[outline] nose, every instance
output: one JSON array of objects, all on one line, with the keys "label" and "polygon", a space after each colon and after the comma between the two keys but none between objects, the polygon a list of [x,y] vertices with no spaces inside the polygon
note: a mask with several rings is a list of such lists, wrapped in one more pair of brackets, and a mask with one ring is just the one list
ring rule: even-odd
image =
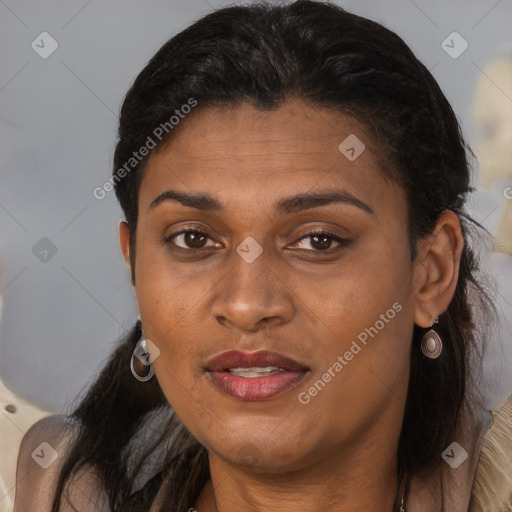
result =
[{"label": "nose", "polygon": [[225,327],[248,332],[255,332],[261,329],[280,325],[289,322],[293,317],[295,310],[292,299],[292,293],[286,282],[283,272],[280,272],[276,265],[272,265],[270,258],[264,251],[258,258],[250,263],[244,260],[237,252],[233,251],[229,258],[230,269],[219,284],[219,291],[212,304],[212,313],[218,322]]}]

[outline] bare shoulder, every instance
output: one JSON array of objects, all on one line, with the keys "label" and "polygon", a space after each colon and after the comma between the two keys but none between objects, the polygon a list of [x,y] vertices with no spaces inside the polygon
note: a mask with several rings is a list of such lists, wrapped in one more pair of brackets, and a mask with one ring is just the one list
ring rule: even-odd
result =
[{"label": "bare shoulder", "polygon": [[[32,425],[23,438],[18,457],[16,476],[16,492],[13,512],[51,512],[54,497],[59,477],[64,463],[78,433],[77,423],[67,416],[59,415],[53,415],[44,418]],[[67,486],[59,511],[68,512],[79,510],[83,512],[96,511],[107,512],[106,501],[101,495],[99,483],[93,472],[83,468],[72,479]]]}]

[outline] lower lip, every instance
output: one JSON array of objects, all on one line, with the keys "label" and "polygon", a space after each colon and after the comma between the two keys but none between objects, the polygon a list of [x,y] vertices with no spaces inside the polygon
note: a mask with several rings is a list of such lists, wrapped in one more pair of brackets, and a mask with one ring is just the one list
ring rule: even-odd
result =
[{"label": "lower lip", "polygon": [[258,401],[270,399],[298,385],[305,378],[307,371],[300,372],[286,371],[270,376],[249,378],[236,376],[227,371],[210,371],[209,374],[213,383],[222,391],[235,398],[246,401]]}]

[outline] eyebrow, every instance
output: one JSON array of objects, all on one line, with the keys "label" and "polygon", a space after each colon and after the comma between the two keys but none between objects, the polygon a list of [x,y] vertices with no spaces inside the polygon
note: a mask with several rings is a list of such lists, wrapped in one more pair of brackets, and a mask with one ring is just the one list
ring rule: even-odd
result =
[{"label": "eyebrow", "polygon": [[[288,214],[304,210],[336,203],[343,203],[352,205],[370,214],[374,214],[374,210],[368,205],[349,192],[344,190],[328,190],[299,194],[281,199],[275,204],[275,212],[278,214]],[[148,210],[152,210],[162,203],[169,201],[175,201],[185,206],[197,209],[203,211],[223,211],[223,204],[217,199],[206,193],[190,193],[180,192],[173,190],[167,190],[155,198],[151,203]]]}]

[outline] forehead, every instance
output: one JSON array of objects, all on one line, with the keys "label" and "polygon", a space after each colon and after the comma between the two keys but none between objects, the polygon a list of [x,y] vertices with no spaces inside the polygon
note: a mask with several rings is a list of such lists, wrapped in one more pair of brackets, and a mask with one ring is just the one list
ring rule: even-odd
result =
[{"label": "forehead", "polygon": [[273,110],[260,110],[246,103],[231,107],[200,107],[182,121],[168,143],[151,156],[147,162],[140,193],[139,206],[148,205],[165,187],[185,191],[208,191],[213,195],[246,204],[259,200],[261,204],[298,191],[303,192],[332,187],[342,188],[372,201],[384,198],[383,189],[388,188],[387,194],[396,194],[396,190],[384,177],[376,156],[379,150],[362,125],[353,118],[332,109],[309,105],[294,99]]},{"label": "forehead", "polygon": [[[235,106],[223,106],[198,108],[185,119],[164,149],[172,149],[175,157],[184,156],[190,159],[203,159],[213,151],[217,153],[225,153],[227,158],[235,153],[240,158],[248,157],[248,162],[254,157],[275,157],[280,155],[285,156],[318,154],[325,157],[334,156],[339,157],[338,145],[348,136],[352,135],[366,141],[368,150],[374,149],[363,126],[352,117],[329,108],[310,105],[298,100],[290,100],[277,109],[271,110],[261,110],[247,103],[241,103]],[[223,155],[216,154],[217,160]]]}]

